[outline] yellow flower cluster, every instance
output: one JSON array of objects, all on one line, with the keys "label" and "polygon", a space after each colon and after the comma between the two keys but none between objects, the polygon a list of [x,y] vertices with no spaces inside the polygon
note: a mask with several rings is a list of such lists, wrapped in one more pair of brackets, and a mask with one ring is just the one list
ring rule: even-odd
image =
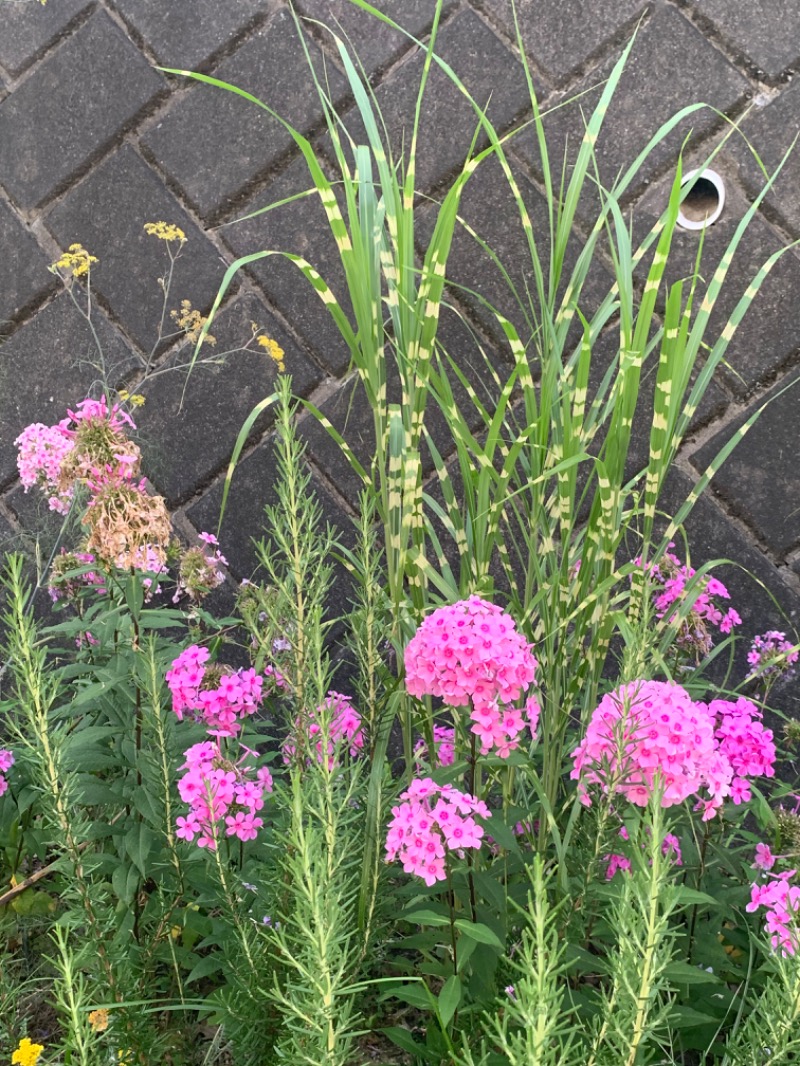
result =
[{"label": "yellow flower cluster", "polygon": [[143,406],[145,402],[145,398],[143,395],[135,393],[131,395],[126,389],[121,389],[118,393],[119,399],[123,402],[129,402],[132,406],[137,407]]},{"label": "yellow flower cluster", "polygon": [[43,1045],[32,1043],[29,1038],[25,1037],[20,1042],[16,1050],[13,1052],[11,1061],[14,1066],[36,1066],[40,1055],[44,1049]]},{"label": "yellow flower cluster", "polygon": [[90,1012],[88,1016],[89,1023],[95,1032],[103,1032],[108,1028],[109,1020],[108,1009],[100,1008]]},{"label": "yellow flower cluster", "polygon": [[182,245],[187,239],[184,232],[177,226],[172,224],[168,224],[162,221],[146,223],[144,227],[146,233],[168,242],[179,241]]},{"label": "yellow flower cluster", "polygon": [[[207,321],[207,317],[202,316],[198,310],[192,308],[190,301],[182,300],[180,311],[173,309],[170,313],[171,318],[181,330],[185,331],[187,339],[192,343],[196,343],[204,326]],[[208,332],[204,338],[204,342],[215,346],[216,338]]]},{"label": "yellow flower cluster", "polygon": [[66,252],[62,254],[60,258],[50,265],[50,270],[54,272],[61,270],[68,272],[73,278],[78,278],[89,273],[91,264],[99,262],[97,258],[91,255],[78,243],[73,243]]},{"label": "yellow flower cluster", "polygon": [[256,337],[257,344],[268,353],[269,357],[274,361],[279,371],[284,373],[285,369],[284,357],[285,353],[277,341],[263,334],[261,334]]}]

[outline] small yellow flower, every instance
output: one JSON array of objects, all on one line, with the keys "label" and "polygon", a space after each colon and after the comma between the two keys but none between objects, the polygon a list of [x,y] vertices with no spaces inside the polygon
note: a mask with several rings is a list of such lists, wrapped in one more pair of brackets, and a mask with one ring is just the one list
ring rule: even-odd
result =
[{"label": "small yellow flower", "polygon": [[130,1049],[126,1050],[118,1049],[117,1055],[120,1066],[132,1066],[132,1060],[128,1058],[132,1053]]},{"label": "small yellow flower", "polygon": [[[173,309],[170,313],[171,318],[181,330],[185,331],[187,339],[193,343],[196,343],[204,326],[208,319],[200,314],[197,310],[192,308],[190,301],[182,300],[180,311]],[[216,344],[216,338],[208,332],[202,340],[212,346]]]},{"label": "small yellow flower", "polygon": [[49,266],[51,272],[63,270],[73,277],[78,278],[88,274],[92,263],[97,263],[98,259],[87,252],[80,243],[70,245],[68,251],[64,252],[60,258]]},{"label": "small yellow flower", "polygon": [[178,226],[160,221],[152,223],[145,223],[144,228],[146,233],[168,242],[179,241],[182,245],[187,239],[184,232]]},{"label": "small yellow flower", "polygon": [[145,401],[145,397],[140,394],[130,394],[126,389],[121,389],[118,393],[119,399],[123,402],[128,402],[135,407],[140,407],[144,405]]},{"label": "small yellow flower", "polygon": [[280,372],[284,372],[285,368],[284,357],[285,353],[277,341],[263,334],[256,336],[256,342],[260,347],[264,349],[276,365]]},{"label": "small yellow flower", "polygon": [[32,1043],[29,1038],[25,1037],[20,1042],[16,1050],[13,1052],[11,1061],[14,1066],[36,1066],[40,1055],[44,1049],[43,1045]]},{"label": "small yellow flower", "polygon": [[91,1011],[88,1016],[88,1020],[94,1032],[103,1032],[108,1028],[109,1020],[109,1015],[106,1009],[102,1008]]}]

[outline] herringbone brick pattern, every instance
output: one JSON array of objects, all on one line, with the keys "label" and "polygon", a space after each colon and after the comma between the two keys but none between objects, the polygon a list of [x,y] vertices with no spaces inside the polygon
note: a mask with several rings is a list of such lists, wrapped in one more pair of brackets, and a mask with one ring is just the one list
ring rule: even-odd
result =
[{"label": "herringbone brick pattern", "polygon": [[[45,526],[47,518],[16,481],[13,440],[28,421],[54,421],[93,381],[86,359],[93,339],[46,267],[71,242],[83,243],[101,261],[93,274],[96,329],[119,381],[135,387],[137,359],[150,350],[161,308],[162,246],[144,235],[143,222],[162,219],[179,225],[190,239],[175,269],[172,294],[202,310],[210,305],[226,265],[239,255],[274,247],[308,256],[342,297],[335,254],[317,201],[307,198],[233,226],[233,220],[308,187],[304,166],[281,124],[239,98],[158,70],[158,65],[199,70],[236,83],[267,102],[325,149],[324,123],[288,3],[278,0],[49,0],[49,4],[0,2],[0,542],[7,547]],[[792,81],[800,55],[800,4],[791,0],[517,0],[520,23],[536,86],[546,111],[584,92],[581,101],[553,110],[546,123],[555,159],[580,141],[584,117],[621,47],[639,25],[634,51],[597,147],[601,181],[610,182],[670,114],[698,99],[711,105],[678,127],[645,167],[626,205],[641,230],[661,212],[681,144],[689,135],[688,160],[701,159],[734,120],[772,170],[800,129],[800,90]],[[704,403],[671,484],[675,501],[732,430],[777,393],[691,520],[692,546],[697,558],[727,557],[752,570],[792,617],[800,618],[800,391],[788,389],[800,365],[800,260],[792,249],[774,270],[729,349],[729,363]],[[264,358],[249,352],[192,377],[181,409],[182,375],[153,378],[140,419],[149,477],[170,502],[179,531],[215,527],[227,459],[243,419],[272,386],[275,370]],[[281,342],[296,388],[346,428],[355,448],[369,455],[370,420],[347,376],[347,354],[323,308],[290,263],[271,257],[241,273],[214,328],[220,348],[236,344],[254,321]],[[411,41],[341,0],[295,0],[305,22],[305,48],[339,109],[352,120],[353,105],[332,38],[319,23],[340,24],[363,59],[398,150],[409,131],[422,60]],[[438,49],[500,128],[508,129],[529,117],[509,0],[447,0]],[[464,159],[474,131],[473,110],[438,71],[431,78],[422,128],[419,179],[423,192],[435,198]],[[222,543],[236,578],[248,576],[256,562],[252,548],[274,474],[268,413],[257,423],[237,477]],[[742,245],[717,323],[720,327],[758,265],[783,243],[800,238],[800,154],[793,154]],[[502,182],[490,163],[474,177],[463,203],[464,216],[498,253],[519,285],[525,283],[523,236],[514,228]],[[711,261],[720,253],[764,179],[741,136],[734,134],[714,164],[727,182],[727,210],[704,241]],[[345,529],[356,486],[326,440],[310,422],[305,425],[317,481],[328,518]],[[463,235],[452,248],[451,275],[456,285],[479,290],[513,317],[513,304],[501,276]],[[769,596],[729,569],[726,576],[749,628],[777,625]],[[532,134],[522,133],[511,149],[535,225],[543,203]],[[377,0],[381,8],[419,37],[428,31],[434,0]],[[459,287],[452,298],[499,362],[504,353],[484,308]],[[691,272],[698,238],[686,232],[677,239],[676,268]],[[454,315],[442,323],[450,345],[467,348],[469,333]],[[585,298],[599,298],[609,277],[600,263]],[[592,205],[587,198],[576,226],[574,256]],[[172,351],[162,344],[154,358],[167,363]],[[431,227],[423,210],[421,239]]]}]

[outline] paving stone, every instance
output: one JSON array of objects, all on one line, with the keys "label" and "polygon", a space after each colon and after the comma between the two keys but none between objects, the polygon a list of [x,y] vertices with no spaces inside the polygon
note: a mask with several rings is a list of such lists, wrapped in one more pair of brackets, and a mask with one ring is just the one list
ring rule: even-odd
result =
[{"label": "paving stone", "polygon": [[[314,194],[249,219],[227,226],[218,232],[237,257],[265,250],[276,250],[304,256],[325,280],[352,321],[352,314],[340,259],[318,196]],[[252,264],[246,268],[274,305],[300,334],[326,367],[339,377],[344,373],[350,362],[349,351],[326,307],[294,264],[280,255],[272,255]],[[313,187],[304,159],[298,159],[239,210],[243,216]]]},{"label": "paving stone", "polygon": [[[460,204],[459,215],[488,246],[508,273],[517,295],[511,289],[499,266],[462,225],[456,228],[447,267],[447,276],[459,298],[467,303],[487,330],[499,337],[501,333],[494,314],[473,294],[477,293],[516,326],[523,343],[528,343],[526,320],[517,300],[528,306],[527,291],[535,298],[536,280],[527,241],[511,191],[498,163],[488,158],[478,168],[467,184]],[[521,174],[516,176],[531,222],[540,262],[546,276],[549,262],[549,224],[545,199]],[[579,305],[582,313],[590,317],[609,290],[613,279],[597,259],[584,285]],[[568,245],[562,277],[569,278],[582,247],[577,236]],[[436,213],[431,209],[423,213],[419,233],[425,248],[431,240]],[[573,334],[576,344],[581,336],[577,328]],[[566,281],[558,288],[561,296],[566,288]]]},{"label": "paving stone", "polygon": [[[187,382],[185,370],[170,371],[152,379],[150,386],[145,388],[146,403],[137,413],[136,420],[142,435],[146,473],[172,507],[190,496],[228,461],[243,423],[256,404],[273,392],[278,371],[266,352],[251,343],[250,351],[232,351],[221,367],[196,365]],[[303,396],[319,381],[320,373],[254,295],[246,295],[217,315],[211,331],[217,342],[213,348],[202,349],[200,359],[212,358],[252,341],[252,323],[282,346],[295,393]],[[254,425],[253,435],[262,434],[274,418],[274,408],[269,407]],[[191,355],[193,347],[187,346],[169,364],[182,366]]]},{"label": "paving stone", "polygon": [[[258,558],[252,541],[265,538],[264,506],[277,504],[276,487],[278,464],[274,441],[271,437],[239,464],[233,478],[220,536],[220,547],[230,564],[230,570],[239,578],[257,579]],[[329,523],[347,546],[352,547],[354,542],[354,528],[351,521],[322,487],[313,479],[312,486],[322,510],[323,523]],[[187,516],[197,530],[215,530],[218,524],[223,484],[219,483],[188,509]],[[328,604],[333,615],[339,615],[347,609],[350,593],[349,581],[337,565],[336,583]]]},{"label": "paving stone", "polygon": [[[789,377],[794,383],[786,392],[787,378],[768,394],[769,404],[726,461],[712,482],[712,489],[722,497],[731,511],[743,519],[780,558],[800,541],[800,514],[797,509],[800,498],[800,471],[795,463],[800,447],[800,420],[798,416],[798,387],[800,376],[795,373]],[[744,414],[722,430],[690,458],[697,471],[704,471],[721,448],[741,425],[765,403],[763,396],[751,405]]]},{"label": "paving stone", "polygon": [[[693,10],[700,18],[703,26],[720,35],[731,49],[744,53],[762,73],[771,79],[776,78],[800,57],[800,42],[790,28],[796,26],[797,10],[795,0],[749,0],[745,3],[730,3],[725,0],[690,0]],[[779,32],[782,26],[789,32]]]},{"label": "paving stone", "polygon": [[[28,423],[54,424],[65,416],[67,408],[73,406],[86,396],[89,388],[97,378],[97,371],[89,362],[97,360],[97,350],[89,327],[65,292],[37,314],[0,346],[0,485],[13,479],[17,472],[15,439]],[[95,308],[92,319],[100,341],[113,383],[132,368],[133,353],[101,312]]]},{"label": "paving stone", "polygon": [[[718,371],[733,392],[743,397],[789,362],[797,350],[800,331],[800,302],[796,299],[800,286],[800,260],[791,252],[786,252],[770,271],[730,342],[725,357],[728,364]],[[738,302],[759,269],[772,254],[784,246],[784,242],[760,216],[756,215],[738,246],[706,332],[706,342],[712,344],[719,338]],[[724,154],[714,159],[713,166],[726,183],[726,200],[722,217],[704,232],[700,273],[705,280],[700,289],[701,297],[738,226],[750,205],[737,186],[734,178],[735,168]],[[700,241],[697,231],[677,230],[674,238],[666,273],[667,285],[693,274]],[[668,203],[671,178],[647,193],[633,210],[634,232],[638,244],[650,230]],[[640,281],[644,281],[646,271],[640,271]]]},{"label": "paving stone", "polygon": [[[786,89],[769,104],[761,97],[761,106],[753,110],[742,122],[742,133],[748,139],[770,175],[774,173],[800,130],[800,80]],[[800,156],[795,147],[763,202],[786,222],[795,235],[800,234]],[[740,176],[754,196],[763,189],[767,179],[742,139],[734,135],[727,150],[736,160]]]},{"label": "paving stone", "polygon": [[7,205],[0,201],[0,248],[2,252],[0,259],[0,335],[7,327],[8,321],[27,306],[55,287],[57,281],[47,270],[48,261],[34,239]]},{"label": "paving stone", "polygon": [[[749,91],[749,84],[727,61],[681,14],[669,8],[659,8],[638,34],[595,147],[600,180],[608,188],[627,169],[657,130],[682,107],[700,101],[731,114]],[[603,89],[597,87],[610,73],[617,55],[562,96],[564,102],[587,90],[591,91],[553,112],[545,120],[548,149],[555,180],[566,152],[570,173],[585,131],[584,118],[591,115]],[[707,134],[720,122],[716,114],[708,108],[691,113],[652,151],[629,190],[629,197],[640,192],[645,182],[674,158],[690,131],[696,140]],[[541,170],[535,135],[532,129],[515,138],[513,143],[537,173]],[[586,218],[596,219],[599,203],[592,181],[587,181],[578,211]]]},{"label": "paving stone", "polygon": [[[156,161],[180,186],[205,218],[226,211],[242,188],[277,162],[294,145],[291,136],[277,120],[234,93],[206,86],[199,86],[175,104],[143,138],[143,145]],[[240,87],[276,109],[282,118],[305,134],[324,119],[293,18],[283,9],[214,72],[215,77]],[[345,88],[344,78],[330,64],[326,65],[332,99],[340,98]],[[324,78],[319,49],[311,41],[308,45],[318,73]]]},{"label": "paving stone", "polygon": [[124,145],[90,175],[47,216],[46,225],[64,248],[77,240],[100,260],[92,273],[92,284],[142,349],[149,352],[156,339],[164,296],[157,280],[166,273],[169,263],[165,242],[145,233],[143,224],[160,220],[179,226],[188,238],[174,269],[169,306],[176,309],[185,298],[201,312],[209,309],[225,271],[218,253],[153,172],[129,145]]},{"label": "paving stone", "polygon": [[[384,67],[412,44],[409,38],[399,31],[356,7],[350,0],[299,0],[298,11],[308,18],[317,20],[341,37],[358,58],[366,71],[373,72]],[[432,24],[437,0],[383,0],[379,10],[415,37],[421,38]],[[309,27],[323,40],[327,37],[333,45],[333,40],[323,27]],[[444,12],[453,4],[449,2],[444,5]]]},{"label": "paving stone", "polygon": [[[530,107],[522,65],[493,32],[467,8],[448,21],[437,34],[435,50],[463,82],[477,104],[501,132]],[[429,190],[463,163],[467,157],[478,122],[474,109],[446,74],[433,64],[426,86],[419,130],[416,169],[416,188],[422,191]],[[375,93],[389,135],[391,148],[396,160],[410,144],[416,104],[424,62],[424,56],[418,52],[398,67]],[[357,109],[353,108],[342,117],[352,139],[358,144],[368,143]],[[484,147],[488,141],[481,135],[477,147]]]},{"label": "paving stone", "polygon": [[[526,55],[540,65],[554,78],[559,81],[610,42],[623,42],[632,31],[637,17],[646,5],[644,0],[619,0],[612,5],[594,0],[517,0],[516,9]],[[515,28],[510,3],[490,4],[483,0],[489,14],[504,21],[509,35],[515,38]]]},{"label": "paving stone", "polygon": [[12,75],[17,75],[35,59],[63,33],[91,6],[91,0],[60,0],[45,7],[35,3],[9,3],[4,6],[2,18],[3,22],[0,38],[0,62]]},{"label": "paving stone", "polygon": [[136,36],[144,41],[161,64],[165,66],[193,70],[203,68],[206,60],[251,24],[255,17],[265,11],[264,0],[227,0],[223,4],[213,0],[171,0],[167,4],[159,0],[113,0],[114,5]]},{"label": "paving stone", "polygon": [[[0,156],[0,182],[21,207],[28,209],[42,204],[127,128],[153,98],[165,87],[165,81],[103,12],[97,13],[56,51],[0,105],[0,143],[13,147]],[[87,71],[91,71],[91,84],[87,80]],[[124,83],[124,92],[116,90]]]}]

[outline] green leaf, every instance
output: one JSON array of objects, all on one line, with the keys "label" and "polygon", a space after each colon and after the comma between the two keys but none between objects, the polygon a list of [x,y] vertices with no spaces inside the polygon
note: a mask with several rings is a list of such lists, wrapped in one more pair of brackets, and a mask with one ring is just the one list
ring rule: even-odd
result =
[{"label": "green leaf", "polygon": [[503,952],[503,945],[497,935],[487,926],[481,923],[474,923],[465,919],[457,919],[454,924],[456,929],[464,936],[481,944],[485,944]]},{"label": "green leaf", "polygon": [[718,901],[712,896],[704,892],[682,885],[675,888],[675,895],[679,904],[688,905],[710,904],[716,906]]},{"label": "green leaf", "polygon": [[416,1041],[409,1031],[400,1027],[388,1027],[378,1030],[397,1046],[408,1053],[429,1063],[440,1062],[440,1057],[427,1049],[423,1045]]},{"label": "green leaf", "polygon": [[211,954],[200,959],[192,969],[186,980],[187,985],[204,977],[221,972],[223,968],[221,957],[217,954]]},{"label": "green leaf", "polygon": [[379,998],[383,1000],[391,998],[396,999],[423,1010],[430,1010],[435,1003],[431,993],[422,980],[414,983],[389,986]]},{"label": "green leaf", "polygon": [[462,997],[462,986],[459,977],[452,974],[445,983],[439,995],[437,1007],[442,1027],[446,1028],[454,1016]]},{"label": "green leaf", "polygon": [[428,909],[424,909],[411,912],[403,916],[403,920],[413,924],[437,926],[448,925],[450,920],[448,916],[436,913],[435,911]]},{"label": "green leaf", "polygon": [[664,975],[670,982],[678,984],[693,984],[720,983],[720,979],[714,974],[709,972],[701,966],[693,966],[687,963],[676,961],[665,968]]}]

